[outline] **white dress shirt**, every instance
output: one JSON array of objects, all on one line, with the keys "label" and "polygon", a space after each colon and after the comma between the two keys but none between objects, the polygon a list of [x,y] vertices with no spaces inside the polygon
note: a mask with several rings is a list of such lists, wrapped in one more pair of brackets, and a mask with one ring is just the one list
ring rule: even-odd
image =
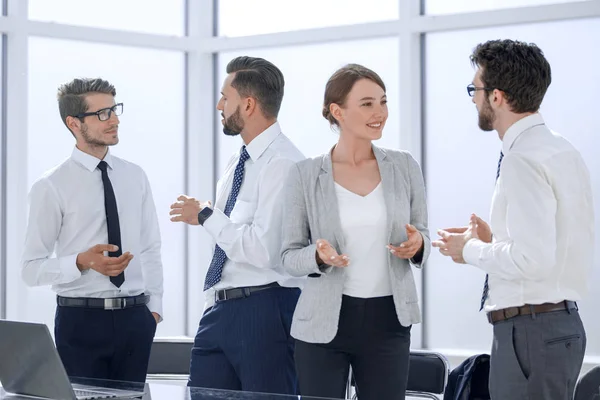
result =
[{"label": "white dress shirt", "polygon": [[586,294],[594,247],[594,210],[589,172],[579,152],[565,139],[549,129],[540,114],[534,114],[518,121],[508,129],[503,139],[502,151],[504,155],[492,202],[490,224],[493,235],[493,243],[488,244],[476,239],[469,240],[463,251],[465,262],[480,268],[489,274],[489,293],[485,306],[486,311],[528,304],[554,303],[565,300],[578,301]]},{"label": "white dress shirt", "polygon": [[335,182],[342,233],[345,241],[346,254],[350,260],[350,264],[344,270],[345,279],[343,291],[344,295],[361,298],[372,298],[392,295],[388,258],[389,250],[385,247],[387,243],[387,215],[382,182],[370,193],[365,196],[358,195]]},{"label": "white dress shirt", "polygon": [[303,279],[292,278],[283,270],[280,256],[283,220],[282,192],[289,170],[295,163],[304,159],[303,155],[282,132],[277,121],[245,146],[250,157],[245,164],[244,179],[234,207],[229,218],[223,212],[230,193],[235,169],[239,160],[240,152],[236,153],[229,162],[223,176],[217,184],[216,200],[213,214],[205,221],[203,226],[227,255],[220,282],[205,292],[206,309],[214,304],[214,291],[220,289],[263,285],[276,282],[283,286],[299,287]]},{"label": "white dress shirt", "polygon": [[116,197],[121,235],[121,249],[123,253],[128,251],[134,256],[125,271],[125,280],[120,289],[111,283],[109,277],[90,269],[82,272],[76,266],[77,255],[98,244],[108,244],[108,237],[104,199],[104,188],[100,171],[97,167],[100,160],[75,148],[70,158],[46,173],[33,184],[29,196],[30,210],[22,266],[22,277],[28,286],[52,285],[52,289],[60,296],[104,298],[134,296],[144,293],[150,296],[148,308],[162,316],[163,277],[160,249],[161,241],[158,220],[150,186],[144,171],[138,166],[107,153],[104,159],[108,165],[108,174]]}]

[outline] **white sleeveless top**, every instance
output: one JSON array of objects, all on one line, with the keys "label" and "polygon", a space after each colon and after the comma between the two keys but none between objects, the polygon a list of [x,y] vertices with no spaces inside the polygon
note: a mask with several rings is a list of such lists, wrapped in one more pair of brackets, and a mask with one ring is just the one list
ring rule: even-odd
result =
[{"label": "white sleeveless top", "polygon": [[342,231],[346,244],[345,253],[350,259],[350,264],[345,269],[345,280],[343,294],[354,297],[368,298],[392,295],[388,265],[387,232],[387,214],[381,181],[378,186],[370,193],[364,197],[347,190],[336,182],[335,185]]}]

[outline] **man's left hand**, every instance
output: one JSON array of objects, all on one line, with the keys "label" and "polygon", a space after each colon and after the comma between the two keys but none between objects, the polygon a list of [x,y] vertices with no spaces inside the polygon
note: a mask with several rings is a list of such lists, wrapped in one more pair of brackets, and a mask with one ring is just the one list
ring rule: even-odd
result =
[{"label": "man's left hand", "polygon": [[160,315],[158,313],[154,312],[152,312],[153,317],[154,317],[157,324],[159,323],[160,319]]},{"label": "man's left hand", "polygon": [[171,208],[170,215],[172,214],[171,221],[176,222],[183,222],[192,225],[199,225],[198,218],[198,214],[203,208],[212,206],[210,201],[202,202],[192,197],[182,195],[177,198],[177,202],[173,203],[170,208]]},{"label": "man's left hand", "polygon": [[438,248],[441,254],[451,257],[454,262],[464,264],[466,263],[463,257],[463,249],[468,241],[473,238],[479,239],[477,232],[477,220],[476,216],[472,215],[467,229],[462,233],[452,233],[445,230],[438,230],[438,235],[440,235],[441,239],[432,242],[432,246]]}]

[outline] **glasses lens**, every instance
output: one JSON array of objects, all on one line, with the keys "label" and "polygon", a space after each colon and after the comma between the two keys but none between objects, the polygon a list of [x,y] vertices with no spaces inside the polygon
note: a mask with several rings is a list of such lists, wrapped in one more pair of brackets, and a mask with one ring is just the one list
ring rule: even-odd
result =
[{"label": "glasses lens", "polygon": [[105,121],[109,119],[110,117],[110,109],[103,109],[105,110],[101,110],[98,114],[100,121]]},{"label": "glasses lens", "polygon": [[120,116],[123,112],[123,104],[121,103],[114,105],[113,109],[112,109],[115,114],[115,115]]}]

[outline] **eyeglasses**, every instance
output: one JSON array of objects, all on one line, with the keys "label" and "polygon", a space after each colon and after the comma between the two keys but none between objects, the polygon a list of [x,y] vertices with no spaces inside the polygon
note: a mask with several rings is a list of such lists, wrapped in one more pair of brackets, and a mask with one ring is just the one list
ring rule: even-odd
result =
[{"label": "eyeglasses", "polygon": [[467,87],[467,92],[470,97],[473,97],[476,91],[479,90],[491,91],[495,89],[494,88],[480,87],[476,87],[475,85],[471,84],[470,83]]},{"label": "eyeglasses", "polygon": [[106,121],[110,119],[113,112],[117,116],[122,115],[123,111],[123,103],[118,103],[111,107],[101,109],[97,111],[93,112],[88,112],[80,114],[73,116],[77,118],[82,119],[88,116],[96,115],[100,121]]}]

